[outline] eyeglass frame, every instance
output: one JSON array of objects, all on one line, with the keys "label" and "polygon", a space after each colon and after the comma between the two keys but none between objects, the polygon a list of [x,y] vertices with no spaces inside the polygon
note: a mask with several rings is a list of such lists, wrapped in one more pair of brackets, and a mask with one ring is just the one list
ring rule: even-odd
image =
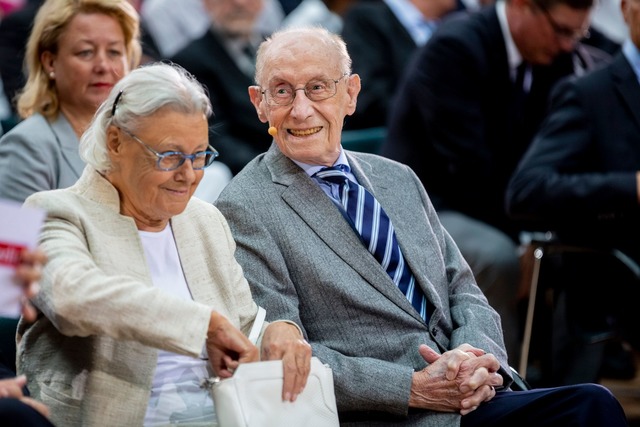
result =
[{"label": "eyeglass frame", "polygon": [[574,42],[576,42],[582,39],[588,38],[590,35],[589,29],[574,30],[567,27],[558,23],[553,17],[550,13],[549,10],[538,2],[534,0],[532,3],[540,10],[541,10],[547,21],[550,25],[556,37]]},{"label": "eyeglass frame", "polygon": [[[275,102],[271,103],[267,100],[268,103],[275,106],[287,106],[292,105],[296,97],[298,91],[302,90],[305,94],[308,99],[313,102],[319,102],[334,97],[337,93],[338,88],[337,84],[344,78],[350,75],[347,71],[342,76],[337,79],[324,79],[311,80],[306,83],[304,87],[296,89],[291,84],[287,83],[292,89],[292,94],[291,98],[289,102],[285,104],[280,104]],[[307,92],[308,85],[313,82],[333,82],[335,90],[331,95],[325,98],[319,99],[312,99]],[[266,93],[269,92],[269,98],[275,99],[268,88],[264,89],[259,92],[266,98]],[[262,90],[262,85],[258,87]]]},{"label": "eyeglass frame", "polygon": [[[156,168],[161,171],[171,171],[179,169],[184,164],[187,159],[191,160],[191,163],[193,170],[203,170],[212,164],[219,155],[219,152],[209,144],[207,150],[188,155],[182,152],[176,151],[169,151],[161,153],[157,151],[143,141],[131,132],[121,127],[117,127],[157,157]],[[180,155],[182,159],[180,163],[175,168],[161,168],[160,163],[165,157]],[[194,167],[193,163],[196,158],[206,156],[207,154],[211,155],[211,160],[202,167]]]}]

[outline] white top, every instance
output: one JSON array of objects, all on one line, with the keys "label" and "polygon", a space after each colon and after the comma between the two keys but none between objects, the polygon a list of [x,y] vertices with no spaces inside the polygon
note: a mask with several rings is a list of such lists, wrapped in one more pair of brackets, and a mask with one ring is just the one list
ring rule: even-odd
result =
[{"label": "white top", "polygon": [[[165,351],[158,351],[158,361],[144,423],[145,426],[194,425],[205,421],[209,426],[217,424],[212,400],[209,391],[200,386],[203,379],[210,377],[208,370],[208,362],[204,358],[198,359]],[[162,232],[139,231],[151,276],[154,286],[178,298],[185,299],[192,299],[190,292],[183,273],[171,227],[168,225]]]}]

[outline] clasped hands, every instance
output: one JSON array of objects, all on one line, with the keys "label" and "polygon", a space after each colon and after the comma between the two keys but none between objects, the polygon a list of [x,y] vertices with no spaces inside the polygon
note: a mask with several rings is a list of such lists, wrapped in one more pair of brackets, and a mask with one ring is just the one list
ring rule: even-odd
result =
[{"label": "clasped hands", "polygon": [[221,378],[229,378],[240,364],[258,361],[262,354],[262,360],[283,360],[284,377],[282,395],[283,400],[293,402],[305,387],[310,370],[311,348],[301,335],[300,330],[288,322],[274,322],[269,324],[264,333],[261,344],[261,353],[248,339],[242,332],[235,327],[223,316],[216,312],[212,312],[209,327],[206,346],[211,366],[216,374]]},{"label": "clasped hands", "polygon": [[439,354],[426,345],[420,345],[419,350],[420,354],[429,365],[421,371],[415,372],[413,376],[409,406],[443,412],[458,412],[463,416],[477,409],[482,402],[490,401],[495,395],[495,388],[503,385],[503,378],[498,372],[500,365],[498,360],[494,356],[468,344],[463,344],[455,349]]}]

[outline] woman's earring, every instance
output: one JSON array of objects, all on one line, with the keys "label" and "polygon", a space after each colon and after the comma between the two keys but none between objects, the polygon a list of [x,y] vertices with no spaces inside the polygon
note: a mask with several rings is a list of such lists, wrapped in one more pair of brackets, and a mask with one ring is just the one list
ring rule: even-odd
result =
[{"label": "woman's earring", "polygon": [[50,71],[48,75],[50,79],[55,79],[55,75],[54,71]]}]

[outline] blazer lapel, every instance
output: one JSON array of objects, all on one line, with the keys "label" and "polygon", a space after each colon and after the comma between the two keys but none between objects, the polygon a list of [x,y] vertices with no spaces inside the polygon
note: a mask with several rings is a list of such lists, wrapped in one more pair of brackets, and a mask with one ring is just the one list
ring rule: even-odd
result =
[{"label": "blazer lapel", "polygon": [[420,321],[423,321],[402,293],[395,285],[374,257],[365,247],[357,234],[343,217],[339,210],[331,200],[306,173],[272,146],[265,158],[271,172],[273,181],[287,187],[282,194],[283,201],[298,215],[307,223],[311,230],[334,252],[347,264],[357,272],[373,287],[388,299]]},{"label": "blazer lapel", "polygon": [[[424,227],[423,211],[420,206],[415,206],[415,201],[407,200],[401,203],[402,195],[397,193],[403,188],[390,188],[382,184],[386,180],[382,178],[378,179],[376,175],[382,172],[373,169],[371,165],[352,152],[346,152],[353,172],[360,184],[364,186],[375,196],[394,224],[399,223],[412,224],[411,227],[396,228],[396,235],[404,257],[415,277],[418,284],[426,296],[432,307],[440,307],[440,298],[429,281],[428,274],[417,274],[423,273],[425,266],[424,261],[425,245],[433,244],[433,242],[421,242],[417,240],[417,236],[428,236],[431,232]],[[423,320],[402,293],[398,290],[397,294],[401,300],[398,304],[409,313],[417,319]],[[372,181],[376,181],[374,191],[373,186]],[[433,319],[433,312],[429,318]]]},{"label": "blazer lapel", "polygon": [[70,170],[74,172],[77,178],[80,177],[85,166],[79,154],[79,141],[73,129],[67,119],[60,113],[56,119],[56,120],[51,123],[51,128],[61,148],[62,155]]},{"label": "blazer lapel", "polygon": [[640,127],[640,85],[637,77],[630,65],[622,54],[618,54],[611,66],[612,76],[616,89],[625,102],[631,115],[635,120],[636,124]]}]

